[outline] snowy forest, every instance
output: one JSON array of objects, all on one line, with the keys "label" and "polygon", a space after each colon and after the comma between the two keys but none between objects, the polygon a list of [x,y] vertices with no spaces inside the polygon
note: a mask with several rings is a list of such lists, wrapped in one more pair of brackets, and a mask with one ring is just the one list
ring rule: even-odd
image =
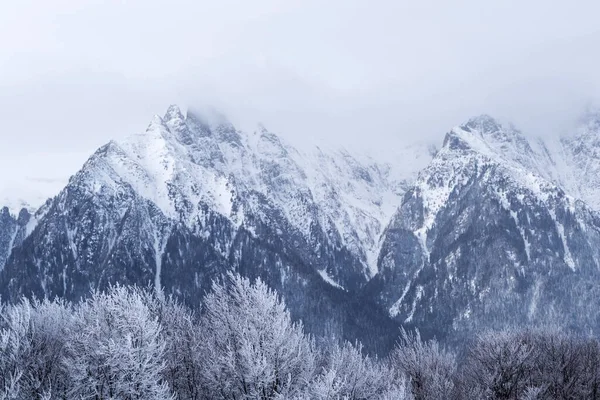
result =
[{"label": "snowy forest", "polygon": [[422,341],[418,332],[400,331],[396,347],[385,358],[365,355],[360,343],[341,343],[333,338],[315,338],[305,333],[301,322],[294,322],[280,297],[260,280],[253,282],[231,272],[213,286],[203,301],[202,310],[196,313],[173,299],[149,289],[117,286],[105,292],[97,292],[76,305],[59,300],[32,301],[24,298],[17,304],[1,306],[0,313],[0,399],[233,399],[401,399],[427,400],[454,399],[600,399],[600,345],[596,339],[569,335],[556,329],[514,330],[480,333],[456,353],[446,349],[434,340]]}]

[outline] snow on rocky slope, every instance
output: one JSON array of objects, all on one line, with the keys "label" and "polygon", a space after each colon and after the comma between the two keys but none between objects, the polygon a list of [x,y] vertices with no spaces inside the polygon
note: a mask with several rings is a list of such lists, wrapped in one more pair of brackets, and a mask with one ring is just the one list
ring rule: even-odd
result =
[{"label": "snow on rocky slope", "polygon": [[[206,209],[219,213],[237,226],[243,225],[252,231],[252,222],[247,219],[247,213],[260,214],[265,212],[264,201],[279,211],[297,233],[310,241],[311,231],[317,229],[336,242],[336,246],[345,247],[359,260],[365,281],[375,274],[379,237],[406,189],[416,176],[417,171],[426,165],[432,156],[427,146],[409,147],[403,155],[411,167],[401,170],[389,164],[379,163],[365,156],[358,157],[342,150],[324,150],[316,148],[311,152],[300,152],[260,125],[252,132],[240,132],[221,115],[198,115],[191,112],[185,117],[177,106],[171,106],[164,117],[155,116],[145,132],[106,145],[89,160],[79,174],[83,186],[88,194],[95,195],[102,193],[118,194],[121,186],[126,185],[142,198],[157,206],[167,219],[184,224],[191,229],[197,229]],[[16,218],[19,207],[11,207],[9,212]],[[335,271],[326,271],[336,281]]]},{"label": "snow on rocky slope", "polygon": [[127,184],[139,195],[155,204],[168,219],[179,221],[194,230],[206,206],[235,223],[253,229],[246,217],[247,212],[262,214],[264,201],[271,203],[285,218],[296,232],[306,238],[311,238],[313,228],[320,229],[326,236],[334,238],[337,244],[348,248],[362,263],[366,280],[376,273],[376,258],[379,237],[419,166],[424,167],[430,158],[426,145],[418,149],[421,153],[406,154],[415,160],[412,171],[395,171],[392,165],[378,163],[366,157],[359,159],[344,151],[325,152],[317,148],[313,153],[302,153],[282,141],[279,137],[260,126],[253,132],[240,132],[221,116],[200,117],[189,112],[186,118],[176,106],[171,106],[163,118],[155,116],[145,133],[131,136],[123,141],[110,143],[100,162],[88,165],[86,184],[91,194],[106,190],[115,191],[120,185]]},{"label": "snow on rocky slope", "polygon": [[[537,322],[569,324],[584,329],[600,330],[597,323],[600,268],[600,216],[594,209],[594,176],[579,168],[585,164],[593,171],[597,161],[593,142],[600,136],[598,129],[558,140],[560,147],[551,152],[543,140],[527,138],[514,127],[502,125],[489,116],[481,116],[453,129],[447,134],[442,148],[430,164],[422,171],[386,230],[379,260],[380,273],[369,284],[369,290],[389,312],[391,316],[406,324],[414,324],[435,334],[451,335],[450,327],[457,331],[474,327]],[[578,147],[582,141],[588,144],[585,156]],[[588,195],[584,202],[576,197],[583,193]],[[580,187],[588,188],[588,192],[573,190]]]}]

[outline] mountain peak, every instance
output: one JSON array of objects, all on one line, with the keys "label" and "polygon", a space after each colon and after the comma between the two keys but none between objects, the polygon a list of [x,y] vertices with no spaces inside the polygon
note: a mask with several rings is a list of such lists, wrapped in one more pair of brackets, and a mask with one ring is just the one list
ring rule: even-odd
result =
[{"label": "mountain peak", "polygon": [[174,134],[178,141],[186,145],[192,144],[194,140],[191,133],[185,118],[180,109],[177,105],[170,105],[165,114],[164,119],[165,123],[171,132]]},{"label": "mountain peak", "polygon": [[498,151],[504,152],[509,148],[514,148],[519,151],[531,152],[530,146],[527,140],[520,131],[511,124],[503,124],[496,119],[486,114],[481,115],[470,119],[467,122],[453,129],[447,136],[444,142],[445,145],[449,144],[452,148],[458,146],[462,148],[467,147],[484,147]]},{"label": "mountain peak", "polygon": [[168,108],[166,112],[164,118],[163,116],[164,121],[169,122],[175,120],[179,120],[184,121],[185,119],[178,105],[173,104],[168,107]]},{"label": "mountain peak", "polygon": [[483,114],[472,118],[468,120],[465,124],[461,125],[462,129],[468,132],[475,130],[483,134],[490,133],[494,133],[498,132],[502,130],[502,124],[488,114]]}]

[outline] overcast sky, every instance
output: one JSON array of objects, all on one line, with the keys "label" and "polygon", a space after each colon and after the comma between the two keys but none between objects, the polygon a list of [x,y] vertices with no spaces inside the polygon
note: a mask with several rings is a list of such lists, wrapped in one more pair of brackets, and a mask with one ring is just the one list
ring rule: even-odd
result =
[{"label": "overcast sky", "polygon": [[0,189],[10,180],[66,178],[77,170],[90,153],[108,140],[144,130],[153,114],[162,114],[171,102],[187,106],[214,106],[244,126],[258,121],[295,143],[339,142],[347,147],[383,151],[419,138],[440,142],[448,129],[475,114],[487,113],[513,121],[527,131],[540,134],[557,130],[589,103],[597,100],[600,89],[600,1],[511,1],[295,0],[127,1],[21,0],[0,2]]}]

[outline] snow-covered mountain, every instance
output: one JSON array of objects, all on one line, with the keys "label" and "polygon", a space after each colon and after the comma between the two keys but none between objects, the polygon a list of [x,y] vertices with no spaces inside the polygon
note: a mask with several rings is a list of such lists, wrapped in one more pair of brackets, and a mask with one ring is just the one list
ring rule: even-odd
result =
[{"label": "snow-covered mountain", "polygon": [[[551,145],[540,139],[530,140],[513,127],[503,126],[488,116],[481,116],[453,129],[446,137],[443,146],[429,166],[422,171],[386,230],[379,262],[380,273],[369,284],[369,290],[395,319],[406,324],[414,324],[439,335],[482,326],[531,323],[558,323],[598,332],[600,281],[600,215],[593,209],[597,204],[598,185],[594,185],[595,176],[579,169],[584,164],[592,170],[598,163],[596,141],[600,136],[600,131],[588,129],[582,134],[562,138]],[[597,122],[586,121],[585,126],[597,127]],[[586,155],[579,147],[587,143]],[[573,195],[581,195],[588,203]]]},{"label": "snow-covered mountain", "polygon": [[[63,191],[36,214],[28,224],[26,239],[16,244],[8,240],[4,248],[10,253],[0,277],[0,291],[10,298],[26,293],[75,298],[114,282],[161,285],[168,291],[197,302],[211,278],[232,267],[252,276],[261,276],[283,293],[297,313],[308,319],[303,307],[330,307],[333,300],[315,298],[312,306],[305,298],[321,286],[335,289],[333,296],[358,292],[377,272],[377,258],[381,233],[419,170],[429,163],[434,152],[426,145],[407,148],[403,155],[410,168],[401,169],[341,150],[329,151],[317,148],[310,152],[298,151],[261,126],[250,132],[241,132],[222,116],[188,112],[185,117],[176,106],[171,106],[163,117],[155,116],[146,131],[118,142],[111,142],[99,149],[71,179]],[[2,224],[12,232],[16,230],[14,222]]]},{"label": "snow-covered mountain", "polygon": [[12,299],[24,294],[77,298],[116,282],[159,286],[193,304],[198,304],[211,279],[232,268],[249,277],[260,277],[284,296],[294,316],[302,318],[311,332],[366,341],[377,348],[384,340],[393,341],[398,323],[418,326],[427,333],[457,337],[462,331],[491,325],[558,322],[589,331],[600,330],[597,320],[600,300],[600,201],[600,116],[591,112],[577,128],[562,137],[532,137],[483,115],[449,131],[439,152],[425,144],[398,149],[396,162],[385,163],[341,150],[318,149],[301,152],[261,126],[246,132],[239,131],[224,116],[181,111],[173,105],[163,117],[155,117],[145,132],[99,148],[57,196],[33,213],[0,212],[0,295]]}]

